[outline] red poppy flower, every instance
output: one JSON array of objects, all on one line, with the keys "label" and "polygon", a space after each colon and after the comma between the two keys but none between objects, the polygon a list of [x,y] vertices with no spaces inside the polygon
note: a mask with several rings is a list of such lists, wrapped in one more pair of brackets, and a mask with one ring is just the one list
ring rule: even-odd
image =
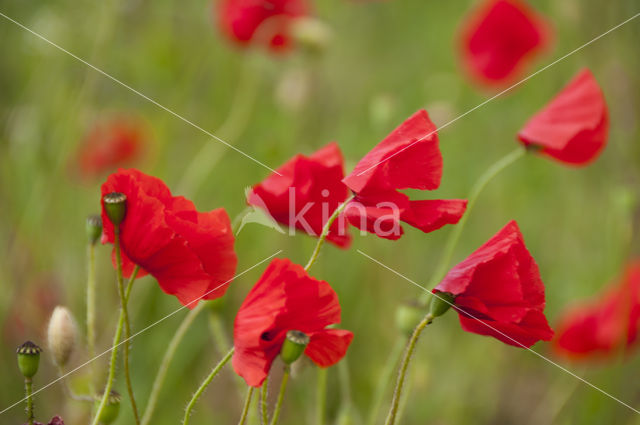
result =
[{"label": "red poppy flower", "polygon": [[519,140],[526,146],[531,146],[540,148],[541,153],[563,162],[578,165],[584,165],[594,160],[607,144],[609,124],[608,109],[603,94],[596,80],[588,69],[584,69],[576,75],[570,83],[548,104],[528,121],[522,130],[518,134]]},{"label": "red poppy flower", "polygon": [[88,134],[81,144],[76,156],[79,171],[82,177],[89,179],[114,170],[116,167],[131,163],[139,159],[144,149],[145,139],[143,127],[139,122],[128,119],[117,119],[112,121],[99,123]]},{"label": "red poppy flower", "polygon": [[454,267],[433,291],[434,293],[445,292],[454,295],[454,306],[459,314],[459,319],[463,330],[477,334],[491,336],[507,344],[522,347],[529,347],[539,340],[549,341],[553,335],[543,312],[545,304],[545,289],[540,277],[537,265],[527,249],[516,222],[512,221],[465,260]]},{"label": "red poppy flower", "polygon": [[[235,272],[237,260],[234,250],[234,239],[228,215],[222,208],[206,212],[198,212],[192,202],[183,197],[172,196],[170,190],[161,180],[133,169],[119,169],[117,173],[111,174],[101,188],[102,195],[113,192],[121,192],[127,196],[125,217],[120,226],[120,235],[125,275],[129,277],[135,263],[142,268],[139,277],[147,273],[155,277],[163,291],[176,296],[181,303],[191,308],[196,307],[198,299],[216,299],[224,294]],[[103,243],[114,243],[113,227],[102,206]]]},{"label": "red poppy flower", "polygon": [[355,198],[347,207],[344,213],[350,223],[359,228],[376,234],[381,237],[389,239],[398,239],[404,231],[398,222],[404,222],[425,232],[431,232],[447,224],[456,224],[466,209],[466,200],[410,200],[408,196],[397,190],[406,189],[434,190],[439,187],[442,173],[442,158],[438,145],[438,138],[435,125],[431,122],[426,110],[420,110],[404,122],[360,160],[352,172],[342,180],[355,193]]},{"label": "red poppy flower", "polygon": [[307,15],[310,11],[306,0],[219,0],[218,9],[218,20],[222,32],[232,40],[242,46],[246,46],[253,42],[265,45],[275,51],[284,50],[290,47],[292,43],[290,33],[292,21],[296,18]]},{"label": "red poppy flower", "polygon": [[463,64],[473,79],[482,84],[491,86],[508,84],[519,74],[525,62],[534,57],[550,43],[550,32],[545,22],[523,2],[518,0],[487,0],[463,23],[461,42],[461,52]]},{"label": "red poppy flower", "polygon": [[[248,203],[264,210],[278,222],[305,232],[313,236],[319,236],[325,223],[338,206],[348,197],[348,189],[341,181],[344,176],[343,158],[337,143],[331,143],[308,157],[298,154],[278,169],[279,174],[273,173],[266,179],[254,187],[247,199]],[[337,219],[332,225],[327,239],[344,249],[350,245],[351,237]]]},{"label": "red poppy flower", "polygon": [[235,350],[232,361],[234,369],[250,386],[260,387],[268,374],[272,363],[279,353],[288,331],[296,330],[306,333],[311,339],[304,352],[314,363],[321,367],[327,367],[337,363],[344,355],[354,335],[349,331],[336,329],[325,329],[330,325],[340,322],[341,311],[337,295],[327,282],[317,280],[309,276],[302,267],[285,259],[274,259],[249,293],[240,308],[234,323],[234,342]]},{"label": "red poppy flower", "polygon": [[592,301],[584,302],[572,307],[563,314],[559,322],[557,336],[554,340],[554,349],[558,354],[574,359],[580,359],[615,356],[623,349],[628,349],[635,345],[638,339],[638,334],[640,319],[640,262],[636,261],[628,266],[620,282],[615,283],[602,294]]}]

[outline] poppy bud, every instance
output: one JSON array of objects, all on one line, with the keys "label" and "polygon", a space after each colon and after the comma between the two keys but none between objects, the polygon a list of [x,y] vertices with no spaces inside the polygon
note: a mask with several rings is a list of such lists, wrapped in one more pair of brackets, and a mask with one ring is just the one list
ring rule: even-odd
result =
[{"label": "poppy bud", "polygon": [[88,240],[91,245],[93,245],[97,242],[101,235],[102,231],[102,218],[98,215],[92,215],[86,218],[86,231]]},{"label": "poppy bud", "polygon": [[[120,407],[121,397],[119,393],[115,391],[111,391],[108,396],[106,404],[102,410],[98,419],[98,423],[105,425],[109,425],[116,420],[119,414]],[[97,409],[100,403],[100,399],[103,398],[101,394],[99,398],[96,402],[95,407]]]},{"label": "poppy bud", "polygon": [[415,303],[403,303],[396,310],[395,321],[396,319],[396,326],[404,335],[410,336],[416,326],[424,316],[424,311]]},{"label": "poppy bud", "polygon": [[75,322],[69,310],[65,307],[61,306],[57,306],[52,313],[49,323],[47,333],[48,346],[56,365],[63,368],[67,363],[72,353],[76,343],[77,333]]},{"label": "poppy bud", "polygon": [[40,347],[31,341],[27,341],[17,348],[17,356],[18,366],[22,374],[26,378],[31,378],[37,373],[39,365],[40,353],[43,351]]},{"label": "poppy bud", "polygon": [[103,203],[105,211],[110,221],[117,227],[123,220],[125,216],[126,212],[126,202],[127,198],[125,194],[118,192],[112,192],[103,196]]},{"label": "poppy bud", "polygon": [[437,292],[432,295],[430,307],[430,315],[435,318],[440,316],[447,312],[453,304],[455,297],[453,294],[446,292]]},{"label": "poppy bud", "polygon": [[306,17],[304,18],[298,18],[293,21],[292,28],[292,37],[296,40],[297,44],[305,48],[312,53],[319,53],[326,49],[330,42],[332,37],[331,30],[328,25],[318,19]]},{"label": "poppy bud", "polygon": [[280,352],[281,358],[285,364],[289,365],[296,361],[303,353],[310,340],[309,336],[301,331],[293,330],[289,330],[286,335],[286,338],[283,344]]}]

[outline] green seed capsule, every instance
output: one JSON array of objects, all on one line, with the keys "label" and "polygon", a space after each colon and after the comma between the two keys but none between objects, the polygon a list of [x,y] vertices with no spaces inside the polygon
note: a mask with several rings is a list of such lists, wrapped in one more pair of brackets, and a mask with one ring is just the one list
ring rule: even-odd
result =
[{"label": "green seed capsule", "polygon": [[310,340],[309,336],[300,331],[295,330],[291,330],[286,333],[286,338],[282,346],[280,355],[285,364],[289,365],[296,361],[303,353]]},{"label": "green seed capsule", "polygon": [[126,202],[127,198],[125,194],[117,192],[112,192],[103,196],[103,202],[104,208],[108,217],[112,224],[117,225],[121,224],[126,214]]},{"label": "green seed capsule", "polygon": [[[108,425],[115,421],[119,415],[120,407],[121,397],[119,393],[115,391],[111,391],[107,399],[107,402],[104,407],[100,415],[98,422],[104,425]],[[97,409],[100,403],[101,396],[96,402],[95,407]]]},{"label": "green seed capsule", "polygon": [[102,231],[102,218],[98,215],[92,215],[86,218],[86,231],[88,240],[91,245],[93,245],[97,242],[101,235]]},{"label": "green seed capsule", "polygon": [[31,341],[27,341],[17,348],[17,358],[18,366],[22,374],[26,378],[32,378],[37,373],[39,365],[40,355],[42,349]]}]

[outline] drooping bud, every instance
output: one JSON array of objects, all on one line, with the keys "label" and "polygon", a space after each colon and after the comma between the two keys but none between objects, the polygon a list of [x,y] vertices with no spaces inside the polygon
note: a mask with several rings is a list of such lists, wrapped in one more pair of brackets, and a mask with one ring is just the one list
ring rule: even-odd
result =
[{"label": "drooping bud", "polygon": [[97,242],[101,235],[102,231],[102,218],[98,215],[92,215],[86,218],[86,231],[88,240],[91,245],[93,245]]},{"label": "drooping bud", "polygon": [[432,297],[430,307],[430,315],[435,318],[440,316],[447,312],[454,303],[455,297],[453,294],[446,292],[439,292],[432,294]]},{"label": "drooping bud", "polygon": [[71,312],[65,307],[61,306],[57,306],[52,313],[49,323],[47,333],[48,346],[56,365],[63,368],[67,363],[74,349],[77,338],[77,328]]},{"label": "drooping bud", "polygon": [[282,360],[285,364],[289,365],[296,361],[303,353],[310,340],[308,335],[300,331],[295,330],[291,330],[286,333],[286,338],[282,346],[280,354]]},{"label": "drooping bud", "polygon": [[[105,425],[108,425],[115,421],[119,415],[121,398],[120,394],[117,392],[112,390],[109,394],[107,401],[98,419],[98,423]],[[102,393],[96,402],[95,407],[97,409],[100,403],[102,397]]]},{"label": "drooping bud", "polygon": [[103,202],[104,208],[109,219],[116,226],[120,224],[123,220],[125,216],[126,212],[126,202],[127,198],[125,194],[118,192],[112,192],[103,196]]},{"label": "drooping bud", "polygon": [[416,326],[424,316],[425,314],[424,310],[420,308],[419,303],[403,303],[396,310],[396,314],[395,316],[397,328],[405,335],[410,336]]},{"label": "drooping bud", "polygon": [[27,341],[17,348],[17,358],[18,366],[22,374],[26,378],[32,378],[37,373],[39,365],[40,355],[42,349],[37,345],[31,341]]},{"label": "drooping bud", "polygon": [[292,24],[292,35],[297,44],[313,53],[319,53],[325,50],[331,41],[332,35],[330,27],[326,23],[316,18],[305,17],[295,19]]}]

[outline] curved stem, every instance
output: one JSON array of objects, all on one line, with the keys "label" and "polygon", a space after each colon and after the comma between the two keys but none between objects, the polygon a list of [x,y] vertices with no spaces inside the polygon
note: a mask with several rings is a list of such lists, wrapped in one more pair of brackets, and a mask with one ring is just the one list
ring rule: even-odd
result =
[{"label": "curved stem", "polygon": [[254,389],[254,387],[249,386],[247,395],[241,415],[238,425],[244,425],[245,422],[248,416],[248,414]]},{"label": "curved stem", "polygon": [[329,218],[323,227],[322,231],[319,237],[313,252],[308,262],[305,267],[305,270],[307,270],[314,264],[325,241],[329,233],[330,229],[332,225],[335,220],[345,208],[350,201],[355,197],[352,195],[335,209],[333,213]]},{"label": "curved stem", "polygon": [[62,385],[64,393],[70,398],[75,401],[88,402],[93,403],[94,399],[91,395],[84,395],[78,394],[74,392],[69,384],[69,382],[66,378],[62,367],[58,367],[58,375]]},{"label": "curved stem", "polygon": [[[95,268],[95,245],[90,242],[88,249],[88,269],[86,309],[87,333],[87,341],[89,358],[95,358],[95,287],[96,283]],[[89,371],[90,375],[89,386],[89,390],[92,395],[95,394],[95,367],[92,361]]]},{"label": "curved stem", "polygon": [[403,351],[404,345],[404,338],[399,338],[394,345],[387,361],[381,374],[375,390],[373,404],[370,410],[367,422],[367,425],[375,425],[377,421],[378,416],[386,390],[392,379],[392,375],[395,368],[399,361]]},{"label": "curved stem", "polygon": [[276,425],[278,421],[282,405],[287,384],[290,372],[289,366],[286,366],[284,371],[276,405],[270,425]]},{"label": "curved stem", "polygon": [[[457,225],[455,225],[449,234],[440,262],[427,288],[432,288],[438,284],[444,277],[449,266],[456,247],[469,216],[478,198],[488,183],[502,171],[517,160],[525,155],[526,149],[522,147],[518,147],[513,151],[504,156],[488,168],[479,178],[472,188],[468,198],[467,208]],[[424,293],[420,300],[424,303],[429,299],[430,293]]]},{"label": "curved stem", "polygon": [[268,374],[262,385],[261,389],[261,393],[260,408],[261,414],[260,416],[262,425],[268,425],[268,410],[267,401],[268,383],[269,377]]},{"label": "curved stem", "polygon": [[316,425],[325,425],[326,394],[327,386],[328,368],[322,368],[318,367],[317,376],[316,406]]},{"label": "curved stem", "polygon": [[129,362],[129,358],[131,330],[127,306],[128,300],[134,279],[137,274],[138,268],[136,267],[125,292],[123,276],[121,252],[119,233],[119,226],[114,226],[114,235],[115,233],[114,243],[116,255],[116,266],[118,289],[120,297],[121,306],[124,318],[125,335],[124,352],[123,360],[126,385],[136,425],[141,424],[131,380]]},{"label": "curved stem", "polygon": [[226,355],[214,368],[208,376],[207,376],[193,396],[189,403],[188,403],[183,421],[183,425],[188,425],[191,413],[197,401],[204,392],[208,386],[214,378],[232,357],[234,352],[233,347]]},{"label": "curved stem", "polygon": [[163,385],[170,365],[180,343],[197,316],[206,307],[206,303],[200,302],[196,307],[187,314],[179,326],[169,344],[162,360],[155,378],[153,384],[149,399],[141,421],[141,425],[149,425],[151,420]]},{"label": "curved stem", "polygon": [[29,425],[33,425],[34,421],[34,412],[32,391],[33,389],[32,382],[32,378],[25,378],[25,392],[27,407],[26,406],[27,420]]},{"label": "curved stem", "polygon": [[416,327],[409,341],[399,370],[390,410],[385,423],[387,425],[394,425],[397,417],[398,409],[406,374],[410,360],[416,345],[416,343],[421,333],[427,325],[431,323],[434,318],[428,313]]}]

